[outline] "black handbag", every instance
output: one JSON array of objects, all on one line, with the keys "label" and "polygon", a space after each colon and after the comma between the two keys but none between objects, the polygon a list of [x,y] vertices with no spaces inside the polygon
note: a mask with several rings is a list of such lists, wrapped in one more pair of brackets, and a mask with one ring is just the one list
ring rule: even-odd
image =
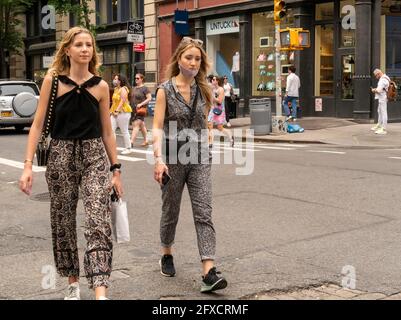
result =
[{"label": "black handbag", "polygon": [[50,94],[45,120],[42,131],[41,136],[36,149],[36,154],[38,166],[47,166],[48,157],[50,152],[49,145],[47,138],[49,134],[53,124],[54,114],[54,102],[56,98],[57,94],[58,82],[58,77],[55,75],[53,75],[52,80],[52,84]]}]

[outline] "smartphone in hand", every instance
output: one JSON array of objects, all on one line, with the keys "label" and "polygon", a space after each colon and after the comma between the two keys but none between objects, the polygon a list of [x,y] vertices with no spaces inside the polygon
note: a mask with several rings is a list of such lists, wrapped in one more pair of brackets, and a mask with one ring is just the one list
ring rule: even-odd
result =
[{"label": "smartphone in hand", "polygon": [[170,181],[171,177],[164,171],[162,177],[162,181],[161,185],[162,187],[166,186],[169,181]]},{"label": "smartphone in hand", "polygon": [[119,199],[119,197],[113,185],[112,190],[110,194],[111,198],[112,203],[113,202],[117,202]]}]

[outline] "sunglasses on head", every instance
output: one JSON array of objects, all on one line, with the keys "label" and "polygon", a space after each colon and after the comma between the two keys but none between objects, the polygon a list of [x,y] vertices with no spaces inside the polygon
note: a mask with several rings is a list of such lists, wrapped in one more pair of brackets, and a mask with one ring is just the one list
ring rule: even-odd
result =
[{"label": "sunglasses on head", "polygon": [[194,39],[190,37],[183,37],[182,42],[191,43],[197,44],[197,45],[201,46],[203,45],[203,41],[199,39]]}]

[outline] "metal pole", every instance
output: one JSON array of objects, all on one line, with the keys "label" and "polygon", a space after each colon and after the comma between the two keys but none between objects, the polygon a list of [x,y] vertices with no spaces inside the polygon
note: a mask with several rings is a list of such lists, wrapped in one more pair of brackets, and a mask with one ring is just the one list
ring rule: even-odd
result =
[{"label": "metal pole", "polygon": [[281,47],[280,40],[280,22],[275,22],[275,53],[276,75],[276,116],[281,116],[282,114],[282,102],[281,95],[282,97],[281,86],[281,74],[280,45]]}]

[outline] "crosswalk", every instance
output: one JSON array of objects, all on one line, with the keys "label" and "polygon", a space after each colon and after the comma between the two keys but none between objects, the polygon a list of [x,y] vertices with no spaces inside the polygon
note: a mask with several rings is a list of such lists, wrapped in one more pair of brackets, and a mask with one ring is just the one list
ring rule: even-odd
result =
[{"label": "crosswalk", "polygon": [[[310,146],[306,144],[275,143],[274,144],[270,143],[242,142],[236,142],[233,148],[227,143],[218,142],[214,142],[211,152],[214,157],[217,157],[228,152],[239,152],[244,153],[249,152],[253,153],[264,152],[271,150],[272,151],[276,150],[279,151],[294,151],[298,150],[310,152],[315,152],[341,155],[347,153],[342,151],[318,150],[307,150]],[[149,160],[151,162],[153,156],[153,149],[151,144],[146,148],[131,148],[132,152],[127,155],[123,155],[119,154],[118,159],[122,161],[129,161],[133,162]],[[126,149],[119,147],[116,149],[120,152]]]},{"label": "crosswalk", "polygon": [[[218,159],[224,157],[232,155],[249,153],[254,154],[273,154],[276,152],[296,152],[322,154],[335,157],[337,156],[342,157],[348,153],[343,149],[339,150],[331,147],[325,147],[323,144],[318,146],[309,144],[287,143],[264,143],[254,142],[236,141],[234,147],[231,147],[228,142],[221,142],[217,141],[213,143],[213,148],[211,151],[213,158],[213,163],[219,164],[220,163]],[[138,147],[132,148],[132,152],[128,154],[120,154],[125,149],[121,147],[117,148],[118,154],[117,159],[122,162],[127,162],[140,163],[145,161],[150,164],[153,164],[153,148],[151,144],[147,147]],[[4,171],[6,166],[19,169],[23,169],[24,165],[23,162],[13,160],[0,157],[0,171]],[[397,161],[401,160],[399,156],[382,155],[390,161]],[[45,167],[40,167],[33,165],[33,172],[45,172]]]}]

